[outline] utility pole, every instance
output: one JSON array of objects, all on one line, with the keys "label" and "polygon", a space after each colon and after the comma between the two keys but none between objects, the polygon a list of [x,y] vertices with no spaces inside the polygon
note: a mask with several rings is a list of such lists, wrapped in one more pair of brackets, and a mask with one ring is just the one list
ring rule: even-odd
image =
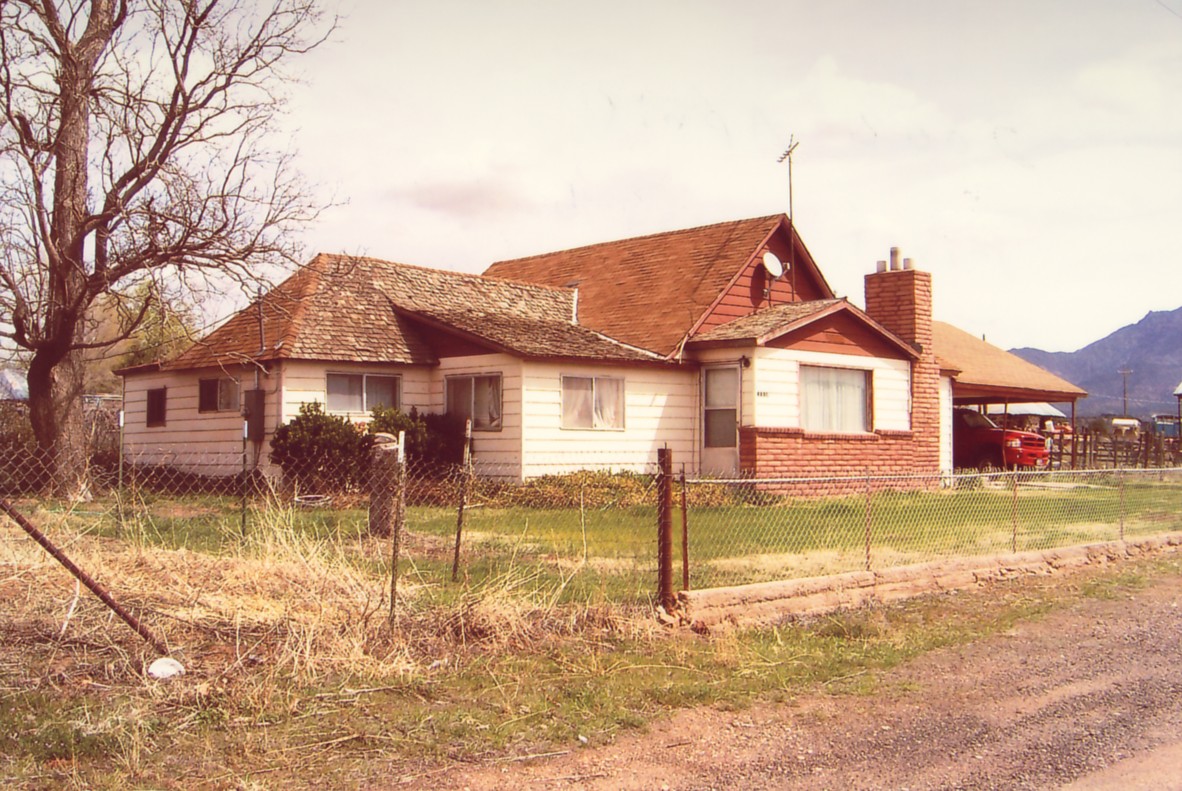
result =
[{"label": "utility pole", "polygon": [[1130,369],[1126,368],[1118,369],[1118,373],[1122,375],[1123,383],[1122,391],[1123,405],[1123,417],[1129,417],[1127,402],[1128,404],[1127,387],[1128,377],[1134,372]]}]

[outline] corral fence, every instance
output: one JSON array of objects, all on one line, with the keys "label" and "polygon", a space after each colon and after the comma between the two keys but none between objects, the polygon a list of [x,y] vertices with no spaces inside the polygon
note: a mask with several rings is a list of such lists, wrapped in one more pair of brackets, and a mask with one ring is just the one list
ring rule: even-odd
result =
[{"label": "corral fence", "polygon": [[[750,478],[710,478],[689,474],[666,452],[658,463],[625,473],[607,456],[593,460],[592,468],[518,480],[515,469],[483,462],[445,465],[409,460],[383,475],[343,470],[312,488],[245,469],[243,454],[173,453],[168,458],[126,455],[122,464],[95,466],[82,499],[62,500],[43,493],[47,470],[35,458],[15,456],[0,460],[0,495],[13,501],[53,536],[86,533],[161,547],[219,553],[279,530],[353,548],[359,561],[409,596],[417,590],[461,595],[497,578],[551,596],[554,601],[599,601],[630,605],[670,604],[675,589],[698,589],[892,567],[931,560],[1051,548],[1182,530],[1182,468],[1131,468],[886,476]],[[381,487],[391,531],[372,526],[376,486]]]}]

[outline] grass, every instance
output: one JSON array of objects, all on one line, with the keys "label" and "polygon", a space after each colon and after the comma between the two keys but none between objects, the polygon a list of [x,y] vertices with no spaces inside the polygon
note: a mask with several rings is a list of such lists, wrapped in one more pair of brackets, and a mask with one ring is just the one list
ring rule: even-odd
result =
[{"label": "grass", "polygon": [[925,598],[898,606],[835,614],[818,620],[706,637],[660,630],[646,611],[596,602],[563,603],[563,581],[520,562],[467,584],[410,581],[393,625],[385,618],[385,542],[359,538],[353,526],[292,509],[275,509],[257,517],[246,540],[219,538],[219,553],[89,533],[56,532],[81,564],[94,572],[174,646],[190,672],[172,684],[150,682],[142,672],[151,655],[89,596],[73,604],[73,582],[12,526],[0,527],[0,774],[14,787],[162,788],[388,784],[429,773],[441,763],[506,758],[605,743],[674,709],[703,704],[738,710],[759,701],[783,701],[804,693],[871,694],[882,672],[921,653],[1001,631],[1083,596],[1110,597],[1182,569],[1177,559],[1164,557],[1073,577],[998,585],[977,593]]},{"label": "grass", "polygon": [[[1129,537],[1182,529],[1182,511],[1176,506],[1178,487],[1133,475],[1122,483],[1113,472],[1081,479],[1084,485],[1066,490],[1038,485],[1039,479],[1020,479],[1016,498],[1007,478],[980,481],[973,488],[930,491],[887,491],[830,498],[776,497],[744,488],[726,494],[718,486],[700,485],[690,493],[704,503],[689,510],[689,549],[693,587],[709,587],[865,569],[868,526],[872,569],[952,556],[983,555],[1118,539],[1123,534]],[[560,601],[649,603],[656,571],[656,509],[643,503],[652,493],[630,478],[634,490],[619,502],[606,486],[592,491],[594,507],[527,507],[492,495],[466,511],[460,573],[467,582],[496,578],[512,568],[529,564],[547,584],[561,587]],[[234,550],[263,526],[278,503],[267,499],[248,502],[244,517],[241,499],[227,496],[167,497],[145,495],[120,501],[98,501],[71,509],[40,502],[34,515],[73,533],[88,533],[130,541],[138,545],[219,554]],[[454,506],[409,506],[399,575],[447,596],[452,573],[457,515]],[[357,545],[365,536],[367,514],[363,503],[358,507],[287,509],[286,522],[295,533],[309,540]],[[674,562],[681,571],[680,513],[674,518]],[[378,571],[388,559],[375,552],[363,559]],[[551,482],[545,496],[559,502],[557,483]]]}]

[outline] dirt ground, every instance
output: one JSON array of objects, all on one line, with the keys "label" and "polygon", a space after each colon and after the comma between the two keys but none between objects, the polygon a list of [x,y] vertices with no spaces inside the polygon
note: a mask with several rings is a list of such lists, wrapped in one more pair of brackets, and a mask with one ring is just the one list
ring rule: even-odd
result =
[{"label": "dirt ground", "polygon": [[812,695],[784,705],[766,705],[740,711],[688,710],[653,726],[648,732],[546,758],[404,778],[401,787],[488,789],[1045,789],[1182,789],[1182,578],[1170,577],[1118,598],[1085,600],[1040,620],[1023,623],[1010,632],[965,646],[932,653],[882,676],[872,695]]}]

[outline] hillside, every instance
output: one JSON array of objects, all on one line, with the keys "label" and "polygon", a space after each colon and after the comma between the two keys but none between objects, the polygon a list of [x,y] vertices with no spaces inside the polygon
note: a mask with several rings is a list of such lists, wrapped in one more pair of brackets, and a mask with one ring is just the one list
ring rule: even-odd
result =
[{"label": "hillside", "polygon": [[1074,352],[1048,352],[1031,348],[1011,349],[1013,353],[1062,377],[1087,390],[1090,396],[1078,403],[1078,415],[1120,414],[1123,410],[1121,369],[1128,369],[1128,410],[1131,415],[1144,418],[1157,413],[1177,414],[1178,400],[1172,395],[1182,378],[1182,307],[1175,310],[1150,312],[1138,323],[1121,328],[1108,336]]}]

